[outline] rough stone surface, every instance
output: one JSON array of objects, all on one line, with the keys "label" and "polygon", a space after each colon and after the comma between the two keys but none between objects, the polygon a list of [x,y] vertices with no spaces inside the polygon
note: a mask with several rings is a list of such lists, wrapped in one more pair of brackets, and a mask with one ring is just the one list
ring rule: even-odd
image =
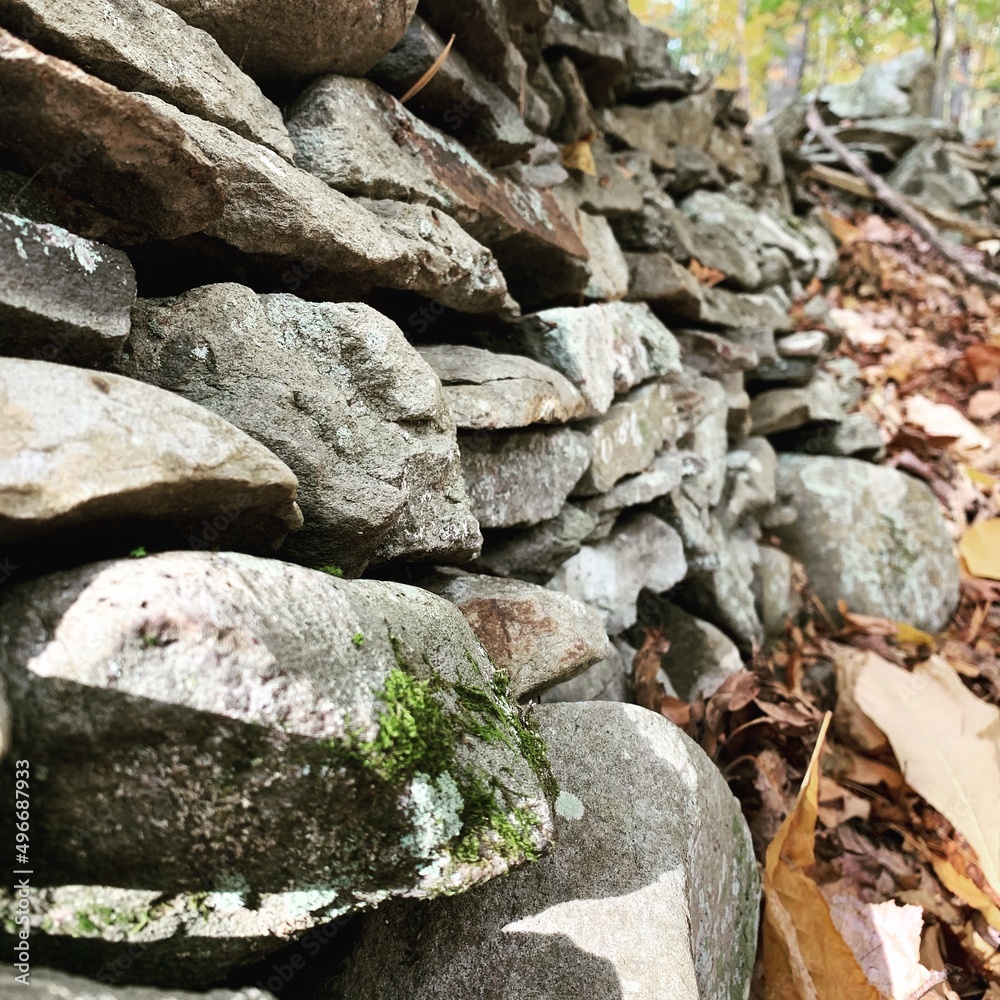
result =
[{"label": "rough stone surface", "polygon": [[548,586],[590,604],[601,614],[607,632],[614,636],[631,626],[636,620],[636,601],[642,588],[664,593],[684,578],[687,567],[680,538],[675,531],[653,515],[642,513],[619,523],[609,537],[593,546],[587,545],[563,564]]},{"label": "rough stone surface", "polygon": [[476,565],[503,576],[515,576],[544,584],[555,574],[561,564],[580,550],[582,544],[598,526],[599,516],[568,503],[556,516],[526,529],[486,532],[483,551]]},{"label": "rough stone surface", "polygon": [[122,372],[180,394],[224,416],[284,459],[300,479],[300,500],[306,520],[302,533],[286,545],[287,557],[315,566],[334,565],[354,576],[370,562],[397,558],[465,561],[478,553],[481,538],[464,490],[453,421],[438,379],[392,321],[361,303],[309,303],[289,294],[259,295],[239,284],[218,284],[196,289],[173,300],[141,300],[136,308],[132,333],[117,362]]},{"label": "rough stone surface", "polygon": [[[39,962],[75,933],[76,969],[92,976],[101,963],[101,940],[140,944],[128,974],[133,980],[187,986],[218,981],[221,968],[259,956],[344,912],[398,895],[428,896],[469,887],[538,854],[552,838],[551,775],[539,739],[525,724],[479,642],[453,604],[425,591],[395,583],[345,580],[293,565],[235,553],[173,553],[70,570],[7,590],[0,615],[0,672],[7,680],[15,721],[13,752],[33,759],[32,843],[48,862],[49,878],[79,899],[62,923],[50,921],[57,907],[32,919],[31,954]],[[147,915],[102,909],[107,892],[121,904],[147,896]]]},{"label": "rough stone surface", "polygon": [[163,110],[169,106],[151,106],[141,95],[126,93],[67,62],[48,56],[0,27],[0,90],[18,98],[0,103],[0,140],[13,163],[29,175],[45,169],[49,180],[116,217],[161,237],[174,238],[198,231],[222,215],[226,186],[214,164]]},{"label": "rough stone surface", "polygon": [[0,350],[7,354],[80,364],[104,361],[129,333],[130,311],[136,295],[135,274],[127,256],[119,250],[86,240],[55,225],[35,222],[0,212],[0,269],[5,277],[0,287]]},{"label": "rough stone surface", "polygon": [[629,272],[628,265],[616,240],[608,220],[602,216],[581,212],[580,217],[580,235],[588,254],[587,265],[589,276],[584,292],[584,298],[589,301],[605,302],[623,299],[629,290]]},{"label": "rough stone surface", "polygon": [[[38,1000],[273,1000],[274,995],[254,987],[238,990],[212,990],[206,993],[192,993],[184,991],[126,986],[112,986],[47,969],[32,967],[30,974],[30,995]],[[0,1000],[14,1000],[19,994],[16,986],[9,986],[17,973],[12,966],[0,966]]]},{"label": "rough stone surface", "polygon": [[374,286],[417,292],[460,311],[477,312],[504,309],[508,298],[504,279],[494,258],[447,216],[425,206],[373,201],[367,207],[336,191],[316,177],[287,163],[281,157],[221,126],[178,111],[156,97],[142,96],[142,100],[178,125],[226,184],[227,194],[221,216],[204,231],[243,252],[264,259],[308,264],[339,279],[339,288],[349,284],[355,292]]},{"label": "rough stone surface", "polygon": [[937,138],[922,140],[906,154],[887,178],[888,183],[901,193],[928,205],[949,211],[964,210],[986,202],[986,195],[975,173],[957,161],[950,153],[946,144]]},{"label": "rough stone surface", "polygon": [[554,428],[489,434],[459,433],[463,475],[475,515],[483,529],[531,525],[556,517],[573,488],[590,464],[593,446],[588,435],[568,428]]},{"label": "rough stone surface", "polygon": [[190,537],[199,538],[222,519],[226,547],[264,551],[275,548],[303,522],[296,501],[296,477],[276,456],[221,417],[174,394],[116,375],[94,373],[72,367],[31,360],[2,359],[0,371],[0,544],[30,546],[30,560],[42,559],[41,548],[66,546],[68,552],[105,540],[115,550],[164,538],[186,547]]},{"label": "rough stone surface", "polygon": [[212,37],[153,0],[1,0],[0,13],[8,24],[17,24],[22,35],[42,45],[48,52],[66,59],[123,90],[151,93],[194,115],[216,121],[249,139],[265,144],[290,160],[294,151],[278,108],[262,94],[258,86],[225,55]]},{"label": "rough stone surface", "polygon": [[578,495],[588,496],[606,492],[623,477],[646,469],[663,446],[674,443],[682,432],[683,424],[676,387],[670,381],[659,381],[636,389],[624,399],[612,405],[606,414],[593,422],[590,431],[594,459],[574,491]]},{"label": "rough stone surface", "polygon": [[794,524],[776,530],[786,551],[804,564],[811,585],[831,614],[836,614],[837,600],[844,599],[851,611],[891,618],[934,632],[944,628],[958,601],[958,567],[937,498],[925,484],[899,471],[850,459],[785,455],[779,460],[778,495],[792,504],[799,516]]},{"label": "rough stone surface", "polygon": [[786,553],[772,546],[761,545],[759,549],[760,557],[759,573],[761,582],[761,614],[766,637],[782,636],[788,621],[793,618],[801,606],[801,600],[795,588],[795,561]]},{"label": "rough stone surface", "polygon": [[534,712],[549,747],[561,793],[556,805],[559,847],[551,856],[481,890],[425,905],[396,904],[365,923],[355,951],[329,994],[355,1000],[402,991],[411,1000],[445,996],[458,1000],[488,995],[498,1000],[596,998],[733,1000],[747,994],[756,945],[759,886],[749,831],[723,777],[699,747],[668,721],[640,707],[605,703],[541,706]]},{"label": "rough stone surface", "polygon": [[625,254],[630,270],[630,283],[628,297],[631,301],[648,302],[659,310],[681,319],[700,320],[704,306],[704,290],[692,273],[666,253],[629,253]]},{"label": "rough stone surface", "polygon": [[656,614],[643,623],[657,625],[663,630],[670,643],[669,651],[661,657],[661,664],[678,697],[689,702],[701,697],[709,699],[727,678],[743,669],[743,664],[736,646],[721,630],[669,603],[656,601]]},{"label": "rough stone surface", "polygon": [[607,412],[616,393],[622,393],[654,377],[680,372],[679,348],[673,335],[652,313],[647,305],[636,303],[606,303],[577,308],[559,307],[532,314],[494,338],[492,343],[506,343],[562,373],[580,390],[587,404],[586,416],[599,416]]},{"label": "rough stone surface", "polygon": [[348,195],[426,204],[448,214],[476,239],[493,250],[504,265],[509,282],[543,253],[546,267],[557,267],[563,260],[570,266],[587,258],[589,249],[549,193],[520,188],[482,166],[454,139],[426,124],[370,81],[331,76],[317,81],[290,108],[289,131],[296,148],[296,163]]},{"label": "rough stone surface", "polygon": [[325,73],[366,74],[403,35],[416,9],[416,0],[333,0],[296,10],[293,17],[283,3],[257,0],[217,0],[209,4],[202,0],[156,0],[215,37],[225,52],[255,78],[275,84],[287,84]]},{"label": "rough stone surface", "polygon": [[541,693],[538,701],[545,703],[604,701],[631,703],[631,662],[635,651],[619,638],[612,641],[610,655],[573,678],[552,687]]},{"label": "rough stone surface", "polygon": [[536,361],[519,355],[497,354],[484,349],[459,345],[418,347],[420,354],[441,379],[448,404],[458,427],[469,429],[504,429],[524,427],[534,423],[563,423],[585,413],[584,401],[579,391],[560,373]]},{"label": "rough stone surface", "polygon": [[759,435],[769,435],[800,428],[807,424],[826,421],[838,422],[844,419],[845,415],[838,390],[832,379],[817,376],[809,385],[802,387],[791,387],[772,389],[759,394],[752,400],[750,410],[753,433]]},{"label": "rough stone surface", "polygon": [[707,463],[693,451],[666,449],[656,456],[646,470],[620,480],[607,491],[582,502],[583,509],[599,515],[649,503],[677,488],[685,477],[697,476],[706,470]]},{"label": "rough stone surface", "polygon": [[872,118],[913,115],[929,117],[931,110],[931,101],[935,78],[934,61],[920,47],[891,60],[872,64],[865,68],[857,82],[842,84],[828,84],[819,91],[819,99],[827,104],[831,113],[839,119]]},{"label": "rough stone surface", "polygon": [[[422,118],[440,129],[453,134],[483,162],[498,167],[515,161],[535,146],[536,138],[521,117],[517,106],[503,90],[480,72],[457,49],[453,49],[433,77],[407,104]],[[390,93],[401,97],[423,76],[443,51],[445,42],[419,15],[413,18],[404,36],[367,76]]]},{"label": "rough stone surface", "polygon": [[610,645],[599,616],[590,608],[565,594],[517,580],[466,574],[454,577],[442,586],[432,584],[433,590],[457,606],[495,665],[510,675],[512,695],[519,698],[533,695],[575,675],[608,656]]}]

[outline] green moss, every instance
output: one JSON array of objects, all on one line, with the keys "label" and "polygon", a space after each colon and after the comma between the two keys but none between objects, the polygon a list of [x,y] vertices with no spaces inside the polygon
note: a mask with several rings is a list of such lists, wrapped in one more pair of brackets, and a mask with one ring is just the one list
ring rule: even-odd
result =
[{"label": "green moss", "polygon": [[397,667],[387,677],[380,696],[383,706],[377,717],[379,731],[372,741],[358,745],[364,762],[388,781],[403,781],[421,772],[435,778],[452,765],[455,751],[455,734],[452,720],[446,714],[443,706],[434,693],[435,680],[418,678]]},{"label": "green moss", "polygon": [[81,933],[88,934],[99,934],[102,928],[95,922],[87,912],[83,911],[77,911],[74,916],[77,927]]},{"label": "green moss", "polygon": [[139,546],[130,551],[129,555],[133,558],[141,558],[146,557],[148,553],[145,547]]},{"label": "green moss", "polygon": [[344,576],[344,572],[342,568],[334,565],[328,565],[317,568],[321,572],[323,572],[335,577],[341,578]]},{"label": "green moss", "polygon": [[363,644],[365,640],[364,634],[359,631],[352,636],[352,643],[356,646],[360,648]]}]

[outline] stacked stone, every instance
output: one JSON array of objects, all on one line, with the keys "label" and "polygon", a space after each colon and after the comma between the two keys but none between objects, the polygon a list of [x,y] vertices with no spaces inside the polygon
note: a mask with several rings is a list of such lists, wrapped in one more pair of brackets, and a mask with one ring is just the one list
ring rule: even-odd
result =
[{"label": "stacked stone", "polygon": [[[776,144],[746,135],[744,111],[673,64],[663,35],[636,22],[622,0],[426,0],[408,4],[330,0],[294,18],[278,3],[123,0],[0,0],[0,559],[0,670],[11,712],[0,711],[0,746],[34,768],[32,844],[45,871],[28,912],[33,961],[109,983],[204,989],[234,978],[281,991],[290,980],[265,973],[274,949],[332,940],[331,922],[379,905],[339,971],[325,952],[318,986],[294,985],[294,996],[450,995],[545,996],[657,996],[668,978],[678,996],[735,997],[747,989],[756,940],[757,872],[739,807],[702,751],[665,720],[627,703],[631,656],[647,624],[671,637],[662,682],[685,698],[711,694],[793,610],[791,553],[827,569],[826,591],[872,611],[894,579],[902,527],[873,520],[872,492],[906,478],[842,456],[877,457],[875,428],[848,413],[858,397],[849,365],[828,356],[837,332],[819,296],[804,305],[816,329],[795,333],[787,310],[806,285],[832,275],[837,251],[817,219],[792,217]],[[861,553],[837,563],[818,543],[816,525],[846,504],[836,485],[850,478]],[[942,562],[941,521],[930,495],[898,496],[928,512],[906,567],[914,581]],[[58,972],[37,980],[52,996],[93,995]],[[885,545],[885,565],[856,573],[865,545]],[[925,618],[946,614],[952,582],[943,577]],[[18,899],[2,902],[15,941]]]}]

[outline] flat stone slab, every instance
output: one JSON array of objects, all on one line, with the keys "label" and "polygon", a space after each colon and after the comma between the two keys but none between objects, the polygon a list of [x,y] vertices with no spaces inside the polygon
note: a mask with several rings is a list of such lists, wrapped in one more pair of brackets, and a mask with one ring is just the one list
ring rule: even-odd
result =
[{"label": "flat stone slab", "polygon": [[599,416],[606,413],[615,396],[656,377],[680,372],[680,349],[672,334],[644,303],[611,302],[580,307],[558,307],[531,314],[490,339],[492,345],[508,344],[562,373],[579,389],[587,405],[585,416]]},{"label": "flat stone slab", "polygon": [[756,950],[759,884],[749,830],[723,777],[700,748],[664,718],[637,706],[597,702],[540,706],[534,713],[550,751],[561,794],[556,802],[557,850],[540,862],[463,896],[421,904],[393,904],[365,922],[354,950],[326,995],[358,1000],[399,992],[414,1000],[442,997],[467,1000],[487,995],[498,1000],[565,1000],[571,998],[650,1000],[730,1000],[747,994]]},{"label": "flat stone slab", "polygon": [[446,215],[427,206],[378,201],[366,206],[347,197],[308,172],[293,166],[276,154],[219,125],[182,112],[154,96],[135,96],[180,127],[189,142],[211,165],[226,188],[226,198],[218,219],[200,229],[245,253],[270,261],[307,262],[313,271],[323,271],[356,291],[377,287],[413,291],[462,312],[500,311],[508,306],[506,283],[493,256]]},{"label": "flat stone slab", "polygon": [[208,33],[187,23],[182,17],[153,0],[4,0],[3,11],[9,23],[18,23],[20,33],[50,51],[123,90],[153,94],[194,115],[218,122],[247,138],[265,144],[290,161],[295,153],[279,108],[264,96],[255,82],[230,59]]},{"label": "flat stone slab", "polygon": [[0,359],[0,544],[24,546],[33,561],[36,547],[65,545],[69,553],[103,541],[108,553],[156,539],[185,547],[199,544],[209,547],[221,539],[227,548],[269,551],[300,526],[303,518],[295,502],[297,482],[291,470],[269,450],[218,415],[175,394],[123,377],[39,361]]},{"label": "flat stone slab", "polygon": [[511,677],[511,693],[518,698],[530,696],[580,673],[609,655],[610,645],[599,616],[592,609],[567,595],[519,580],[464,574],[432,585],[435,591],[456,605],[496,665]]},{"label": "flat stone slab", "polygon": [[18,97],[0,104],[0,139],[15,164],[29,175],[42,170],[47,180],[118,218],[162,238],[175,238],[201,230],[222,215],[227,185],[211,160],[164,111],[169,105],[151,106],[143,96],[122,91],[72,64],[44,54],[0,27],[0,90]]},{"label": "flat stone slab", "polygon": [[520,355],[498,354],[485,349],[460,345],[418,347],[419,353],[440,378],[449,407],[458,427],[465,429],[505,429],[525,427],[535,423],[563,423],[580,416],[586,411],[581,393],[561,374],[548,366]]},{"label": "flat stone slab", "polygon": [[499,528],[533,525],[557,516],[570,493],[590,464],[593,446],[588,435],[567,427],[498,433],[459,433],[463,475],[474,513],[482,528]]},{"label": "flat stone slab", "polygon": [[85,239],[55,225],[40,223],[0,212],[0,271],[5,276],[0,288],[0,348],[5,354],[75,364],[106,361],[129,333],[130,311],[136,295],[135,275],[129,259],[122,251]]},{"label": "flat stone slab", "polygon": [[516,275],[524,268],[586,261],[589,252],[577,228],[567,219],[550,193],[518,186],[481,165],[459,142],[416,117],[392,96],[368,80],[328,76],[319,80],[298,98],[289,111],[288,129],[296,148],[296,162],[338,190],[350,195],[424,203],[453,217],[473,237],[491,249],[501,262],[516,293]]},{"label": "flat stone slab", "polygon": [[[66,938],[75,938],[74,970],[93,975],[109,957],[104,942],[135,944],[131,980],[187,987],[218,982],[226,968],[262,956],[337,916],[397,895],[426,896],[462,890],[539,855],[552,840],[551,775],[539,736],[528,727],[489,658],[455,606],[434,594],[394,582],[341,580],[323,572],[235,553],[173,552],[145,558],[95,564],[4,589],[0,614],[0,674],[7,683],[14,720],[12,753],[32,760],[32,845],[47,861],[52,903],[76,902],[32,913],[31,952],[40,963]],[[15,900],[10,892],[0,903],[5,918]]]},{"label": "flat stone slab", "polygon": [[332,565],[356,576],[370,563],[396,559],[464,562],[478,554],[481,536],[464,489],[454,424],[438,378],[391,320],[362,303],[312,303],[288,294],[259,295],[241,284],[207,285],[170,300],[141,300],[135,309],[132,333],[117,363],[121,372],[173,391],[219,413],[281,456],[298,476],[305,523],[302,534],[287,543],[285,557],[314,566]]}]

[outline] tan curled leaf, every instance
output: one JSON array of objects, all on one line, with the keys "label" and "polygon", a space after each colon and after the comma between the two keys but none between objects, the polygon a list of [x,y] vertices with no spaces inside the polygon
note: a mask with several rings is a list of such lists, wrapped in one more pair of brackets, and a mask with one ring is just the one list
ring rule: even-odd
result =
[{"label": "tan curled leaf", "polygon": [[591,144],[594,140],[593,135],[586,138],[573,142],[561,148],[561,161],[564,168],[581,172],[590,176],[596,176],[597,172]]},{"label": "tan curled leaf", "polygon": [[949,662],[935,655],[909,672],[869,651],[866,664],[855,682],[854,696],[859,707],[887,736],[909,785],[950,821],[974,849],[984,876],[995,892],[1000,892],[1000,709],[979,699],[964,686]]}]

